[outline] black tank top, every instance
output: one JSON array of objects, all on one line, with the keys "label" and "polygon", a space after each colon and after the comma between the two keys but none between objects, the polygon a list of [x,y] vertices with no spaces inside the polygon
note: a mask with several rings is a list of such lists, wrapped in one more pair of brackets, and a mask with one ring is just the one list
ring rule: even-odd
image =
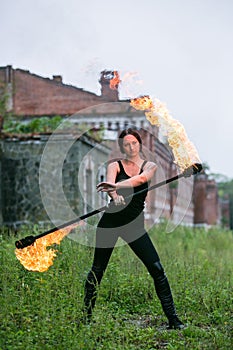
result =
[{"label": "black tank top", "polygon": [[[126,200],[127,205],[125,209],[126,212],[131,212],[135,214],[136,215],[143,211],[145,204],[145,199],[147,195],[148,189],[148,181],[143,184],[132,188],[124,188],[117,191],[118,194],[123,196]],[[131,178],[128,174],[127,176],[122,163],[119,159],[118,163],[120,168],[120,172],[117,174],[116,178],[116,182],[118,182]],[[148,161],[144,161],[141,167],[139,174],[141,174],[145,165]],[[135,194],[138,192],[142,190],[146,190],[137,195]],[[125,197],[130,196],[133,194],[135,195],[129,199]]]}]

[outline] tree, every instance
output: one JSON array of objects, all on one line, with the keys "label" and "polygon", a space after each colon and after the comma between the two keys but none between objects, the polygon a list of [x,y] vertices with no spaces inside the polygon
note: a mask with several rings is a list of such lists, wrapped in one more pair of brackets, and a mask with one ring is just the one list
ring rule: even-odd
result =
[{"label": "tree", "polygon": [[224,198],[227,196],[228,196],[230,204],[230,209],[229,207],[230,213],[230,229],[233,230],[233,179],[232,179],[228,181],[219,182],[218,185],[218,193],[220,197],[220,198]]}]

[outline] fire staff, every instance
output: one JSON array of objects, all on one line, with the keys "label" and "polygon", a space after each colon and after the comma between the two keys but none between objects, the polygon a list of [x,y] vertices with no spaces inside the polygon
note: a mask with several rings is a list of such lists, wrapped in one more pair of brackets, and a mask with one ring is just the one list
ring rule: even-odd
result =
[{"label": "fire staff", "polygon": [[[113,204],[104,213],[97,226],[96,235],[96,242],[93,263],[86,280],[85,285],[84,307],[85,317],[90,321],[97,296],[97,287],[100,283],[107,266],[115,245],[119,237],[125,241],[145,266],[153,279],[156,292],[169,323],[168,327],[172,329],[183,329],[184,325],[178,317],[175,307],[172,294],[168,280],[158,254],[144,226],[144,205],[149,183],[156,171],[157,167],[155,163],[143,159],[142,152],[142,141],[140,135],[136,130],[128,129],[121,132],[118,140],[119,146],[124,158],[118,161],[114,161],[108,165],[107,174],[107,182],[102,182],[97,185],[97,191],[107,192],[110,197]],[[130,196],[133,192],[134,196]]]}]

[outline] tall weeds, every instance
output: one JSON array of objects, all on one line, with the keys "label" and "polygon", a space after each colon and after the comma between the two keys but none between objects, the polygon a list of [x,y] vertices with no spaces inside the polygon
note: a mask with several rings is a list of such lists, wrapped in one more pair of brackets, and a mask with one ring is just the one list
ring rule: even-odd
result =
[{"label": "tall weeds", "polygon": [[[172,233],[166,233],[163,225],[151,229],[150,235],[158,251],[171,285],[178,313],[188,327],[182,331],[167,331],[166,321],[159,302],[155,293],[152,280],[145,268],[127,245],[115,248],[98,293],[98,298],[92,322],[88,325],[80,323],[82,306],[84,280],[92,262],[93,248],[82,245],[68,238],[64,239],[58,248],[59,252],[54,264],[47,272],[41,273],[26,271],[14,255],[14,241],[19,238],[2,229],[0,240],[1,305],[0,314],[0,349],[7,350],[67,349],[72,350],[115,349],[229,349],[233,348],[232,334],[233,330],[232,307],[233,267],[232,262],[233,236],[231,231],[222,231],[218,229],[204,230],[179,227]],[[18,234],[21,238],[32,233],[25,229]]]}]

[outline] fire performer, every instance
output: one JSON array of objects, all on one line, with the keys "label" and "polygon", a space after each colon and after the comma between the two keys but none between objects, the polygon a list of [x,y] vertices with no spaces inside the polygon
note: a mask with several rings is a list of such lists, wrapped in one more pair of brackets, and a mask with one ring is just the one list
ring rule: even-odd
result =
[{"label": "fire performer", "polygon": [[[97,185],[97,191],[107,192],[111,199],[112,204],[104,213],[97,226],[96,237],[96,242],[92,267],[87,276],[85,284],[84,311],[87,321],[90,321],[95,304],[97,295],[97,287],[100,283],[107,266],[115,245],[119,237],[124,240],[143,263],[148,270],[154,282],[156,292],[165,314],[168,319],[170,329],[181,329],[185,326],[180,320],[177,315],[169,283],[158,254],[144,226],[144,205],[147,192],[148,184],[155,174],[157,167],[155,163],[143,159],[142,154],[142,141],[140,135],[136,130],[128,129],[121,132],[118,141],[120,150],[125,156],[122,160],[114,161],[108,165],[107,174],[107,182],[102,182]],[[132,191],[134,194],[129,202],[124,200]],[[145,188],[145,191],[137,195],[135,194]]]}]

